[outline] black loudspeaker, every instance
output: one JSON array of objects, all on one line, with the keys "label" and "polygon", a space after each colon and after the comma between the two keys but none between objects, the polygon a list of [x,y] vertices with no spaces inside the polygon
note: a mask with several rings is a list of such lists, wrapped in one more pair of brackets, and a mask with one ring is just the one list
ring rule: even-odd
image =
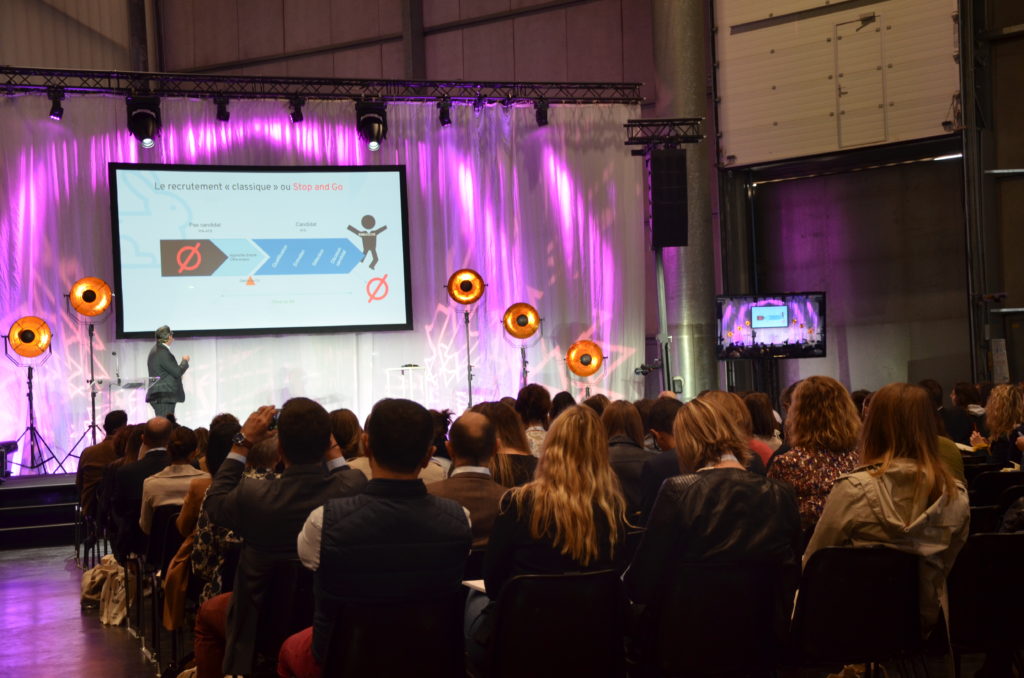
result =
[{"label": "black loudspeaker", "polygon": [[681,149],[651,150],[650,171],[652,230],[652,248],[687,246],[687,198],[686,153]]}]

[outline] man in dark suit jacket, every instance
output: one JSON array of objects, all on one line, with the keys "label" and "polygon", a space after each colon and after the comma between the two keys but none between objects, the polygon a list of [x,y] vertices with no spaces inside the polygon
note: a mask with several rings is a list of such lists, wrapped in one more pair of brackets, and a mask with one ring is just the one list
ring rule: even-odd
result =
[{"label": "man in dark suit jacket", "polygon": [[212,524],[233,530],[243,541],[233,592],[210,598],[200,609],[196,624],[195,652],[198,678],[228,674],[251,675],[261,603],[273,565],[279,561],[297,559],[296,538],[310,512],[330,499],[357,494],[366,485],[366,477],[359,471],[348,468],[337,446],[331,446],[330,416],[322,406],[308,398],[292,398],[282,407],[278,421],[278,445],[285,469],[278,480],[242,478],[249,449],[266,436],[276,408],[265,406],[251,414],[234,440],[232,450],[220,467],[207,494],[204,506]]},{"label": "man in dark suit jacket", "polygon": [[92,516],[94,512],[94,499],[97,486],[102,479],[104,468],[117,458],[113,440],[114,434],[127,424],[127,413],[123,410],[113,410],[106,415],[104,422],[105,438],[100,442],[83,450],[79,458],[79,463],[76,475],[76,484],[79,494],[79,501],[83,513],[87,516]]},{"label": "man in dark suit jacket", "polygon": [[174,342],[173,332],[166,325],[156,329],[156,343],[150,351],[147,361],[149,377],[158,377],[157,381],[149,386],[145,400],[153,406],[156,416],[163,417],[173,415],[176,403],[184,402],[185,398],[181,377],[189,367],[190,356],[185,355],[179,364],[168,347]]},{"label": "man in dark suit jacket", "polygon": [[427,491],[433,495],[453,500],[469,510],[472,524],[473,548],[485,548],[499,510],[499,501],[508,489],[493,480],[487,465],[489,460],[497,450],[497,439],[493,426],[488,418],[479,413],[467,412],[454,422],[449,432],[449,438],[446,445],[453,467],[450,477],[444,480],[428,484]]},{"label": "man in dark suit jacket", "polygon": [[131,552],[140,552],[146,540],[139,527],[144,479],[164,469],[168,465],[167,444],[174,425],[165,417],[155,417],[146,422],[138,461],[124,465],[115,473],[113,494],[111,500],[112,509],[117,531],[113,544],[115,554],[121,561]]}]

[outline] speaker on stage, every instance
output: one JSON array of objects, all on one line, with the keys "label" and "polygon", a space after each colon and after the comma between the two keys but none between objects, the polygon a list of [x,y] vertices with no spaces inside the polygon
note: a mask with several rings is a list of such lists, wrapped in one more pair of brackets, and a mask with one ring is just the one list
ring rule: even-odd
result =
[{"label": "speaker on stage", "polygon": [[652,248],[687,246],[687,196],[686,153],[681,149],[656,149],[651,151],[650,164],[651,211],[652,221]]}]

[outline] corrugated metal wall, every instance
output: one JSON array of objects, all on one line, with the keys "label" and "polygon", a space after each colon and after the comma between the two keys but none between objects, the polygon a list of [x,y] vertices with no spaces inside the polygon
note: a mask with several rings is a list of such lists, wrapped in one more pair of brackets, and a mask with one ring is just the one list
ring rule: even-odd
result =
[{"label": "corrugated metal wall", "polygon": [[0,5],[0,64],[23,67],[91,69],[129,69],[129,29],[127,4],[125,0],[1,0]]},{"label": "corrugated metal wall", "polygon": [[736,166],[820,154],[848,148],[925,138],[946,133],[942,126],[958,89],[956,0],[848,0],[830,3],[823,0],[715,0],[716,44],[722,165]]}]

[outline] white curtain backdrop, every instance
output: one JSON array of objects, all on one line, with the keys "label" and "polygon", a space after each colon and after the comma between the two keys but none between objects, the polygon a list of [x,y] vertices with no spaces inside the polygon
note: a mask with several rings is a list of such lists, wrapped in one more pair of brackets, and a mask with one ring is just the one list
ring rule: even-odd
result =
[{"label": "white curtain backdrop", "polygon": [[[378,153],[370,153],[356,136],[354,103],[310,101],[301,124],[290,123],[285,101],[232,101],[230,123],[216,122],[210,101],[163,100],[163,131],[154,149],[142,150],[128,132],[123,98],[70,95],[62,122],[48,119],[49,101],[45,96],[0,97],[0,332],[22,315],[41,315],[54,331],[52,360],[34,370],[37,426],[59,460],[83,447],[72,448],[89,423],[89,332],[64,310],[64,296],[74,281],[89,274],[114,282],[107,162],[250,165],[407,165],[413,331],[177,339],[172,352],[192,355],[192,367],[184,378],[187,401],[176,408],[179,421],[192,427],[206,425],[214,414],[228,410],[243,418],[255,407],[304,394],[329,408],[348,407],[363,419],[381,397],[411,397],[429,407],[463,409],[467,400],[463,307],[448,300],[443,287],[452,271],[466,266],[479,270],[488,285],[482,300],[470,309],[474,403],[516,393],[519,387],[519,346],[504,335],[499,321],[508,305],[524,300],[539,308],[544,335],[527,350],[531,380],[580,397],[587,386],[610,397],[638,398],[644,382],[632,372],[641,361],[644,343],[643,216],[641,162],[623,145],[625,120],[638,116],[638,107],[621,105],[552,106],[549,126],[537,128],[532,107],[452,107],[453,125],[441,128],[434,104],[391,104],[388,108],[389,135]],[[99,384],[98,420],[113,407],[126,409],[132,422],[152,416],[141,392],[107,388],[115,374],[115,351],[121,378],[145,376],[150,340],[115,340],[113,317],[97,324],[94,367]],[[0,441],[18,438],[28,423],[24,368],[2,361],[0,387],[7,398],[0,412]],[[607,363],[589,385],[566,372],[564,352],[581,337],[601,344]],[[20,464],[28,441],[9,459]],[[64,467],[73,471],[78,461],[71,455]],[[395,370],[410,363],[423,369]]]}]

